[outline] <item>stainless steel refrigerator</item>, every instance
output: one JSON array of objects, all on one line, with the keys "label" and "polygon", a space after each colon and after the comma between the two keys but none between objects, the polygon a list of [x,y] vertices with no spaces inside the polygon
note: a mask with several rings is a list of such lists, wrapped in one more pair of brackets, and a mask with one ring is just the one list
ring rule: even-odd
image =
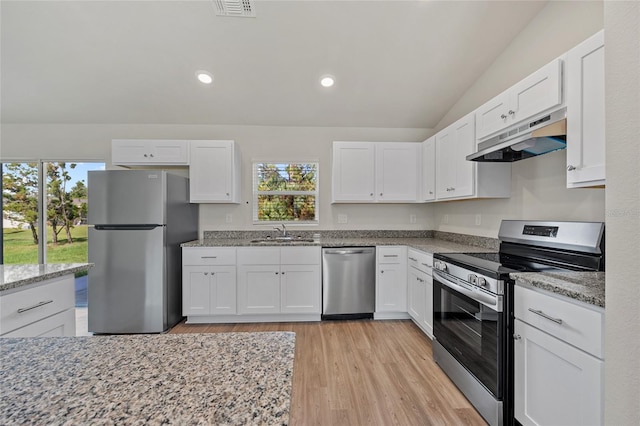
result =
[{"label": "stainless steel refrigerator", "polygon": [[88,272],[88,331],[96,333],[114,334],[129,333],[160,333],[167,330],[181,320],[181,253],[180,244],[197,238],[198,214],[198,205],[189,203],[189,183],[187,178],[159,170],[110,170],[88,172],[88,259],[96,265]]}]

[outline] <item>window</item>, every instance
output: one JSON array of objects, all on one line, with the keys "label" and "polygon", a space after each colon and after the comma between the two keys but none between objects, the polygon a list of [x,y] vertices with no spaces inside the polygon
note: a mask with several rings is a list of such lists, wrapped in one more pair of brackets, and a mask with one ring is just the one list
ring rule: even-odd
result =
[{"label": "window", "polygon": [[277,222],[317,223],[318,219],[318,163],[297,163],[275,163],[257,162],[253,164],[254,223]]}]

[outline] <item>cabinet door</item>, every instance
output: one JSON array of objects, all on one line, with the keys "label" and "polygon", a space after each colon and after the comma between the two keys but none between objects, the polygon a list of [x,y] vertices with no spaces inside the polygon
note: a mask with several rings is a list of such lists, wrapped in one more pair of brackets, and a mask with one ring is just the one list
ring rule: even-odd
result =
[{"label": "cabinet door", "polygon": [[183,288],[182,315],[207,315],[211,313],[211,307],[210,303],[211,295],[211,289],[209,272],[211,268],[209,267],[183,266]]},{"label": "cabinet door", "polygon": [[469,114],[436,135],[436,198],[441,199],[456,198],[473,196],[475,192],[475,162],[466,161],[466,156],[472,153],[475,145],[474,128],[474,114]]},{"label": "cabinet door", "polygon": [[146,164],[150,160],[149,156],[150,152],[148,147],[147,140],[112,140],[112,156],[111,160],[112,164]]},{"label": "cabinet door", "polygon": [[376,312],[407,312],[407,296],[406,261],[404,265],[398,264],[382,264],[378,266],[377,277]]},{"label": "cabinet door", "polygon": [[154,164],[166,164],[170,165],[175,164],[175,165],[188,164],[189,159],[188,152],[189,147],[186,141],[182,140],[155,140],[150,142],[149,146],[150,154],[150,162]]},{"label": "cabinet door", "polygon": [[227,266],[225,267],[217,267],[211,270],[209,274],[210,280],[210,298],[209,305],[211,314],[234,314],[237,312],[236,307],[236,270],[235,266]]},{"label": "cabinet door", "polygon": [[238,303],[239,313],[244,314],[255,314],[280,313],[280,265],[249,265],[238,267]]},{"label": "cabinet door", "polygon": [[515,323],[515,397],[515,418],[524,425],[603,425],[603,361],[596,358],[517,319]]},{"label": "cabinet door", "polygon": [[417,201],[418,167],[420,159],[418,155],[418,151],[419,145],[415,143],[376,143],[376,164],[375,168],[376,182],[376,199],[379,201],[395,201],[413,202]]},{"label": "cabinet door", "polygon": [[217,202],[233,202],[234,177],[235,171],[233,141],[191,141],[191,147],[189,175],[190,179],[190,201],[194,203]]},{"label": "cabinet door", "polygon": [[375,187],[374,173],[375,163],[375,148],[373,143],[363,142],[333,142],[333,149],[332,180],[332,202],[367,202],[374,201],[375,197],[374,193]]},{"label": "cabinet door", "polygon": [[422,319],[423,328],[427,333],[428,336],[432,338],[433,336],[433,282],[432,275],[428,274],[424,274],[425,286],[425,306],[424,315]]},{"label": "cabinet door", "polygon": [[185,140],[157,140],[142,139],[138,140],[112,140],[112,164],[137,165],[155,164],[160,165],[187,165],[189,160],[188,153],[189,146]]},{"label": "cabinet door", "polygon": [[436,161],[435,140],[435,136],[428,139],[422,143],[422,200],[425,201],[431,201],[435,199],[436,185]]},{"label": "cabinet door", "polygon": [[281,270],[281,313],[320,313],[321,286],[319,265],[282,265]]},{"label": "cabinet door", "polygon": [[505,91],[480,107],[475,111],[476,129],[476,135],[478,140],[483,139],[491,135],[496,134],[501,130],[508,126],[509,122],[509,117],[508,113],[509,109],[509,92]]},{"label": "cabinet door", "polygon": [[538,70],[515,85],[509,90],[510,95],[508,115],[511,116],[509,125],[528,119],[546,110],[562,103],[562,59],[556,59]]},{"label": "cabinet door", "polygon": [[407,304],[408,312],[411,317],[416,323],[420,324],[423,320],[424,315],[426,298],[425,289],[425,283],[421,276],[422,273],[415,268],[409,267],[407,277],[407,290],[408,294],[407,299]]},{"label": "cabinet door", "polygon": [[601,31],[568,52],[567,80],[567,187],[578,187],[604,185],[605,181],[605,146],[604,39],[604,32]]}]

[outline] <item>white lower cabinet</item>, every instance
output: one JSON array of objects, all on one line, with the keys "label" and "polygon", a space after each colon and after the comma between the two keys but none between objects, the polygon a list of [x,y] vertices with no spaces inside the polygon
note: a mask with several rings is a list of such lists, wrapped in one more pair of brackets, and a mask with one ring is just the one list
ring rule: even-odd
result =
[{"label": "white lower cabinet", "polygon": [[75,302],[74,275],[65,276],[48,280],[38,284],[30,285],[11,293],[0,295],[0,337],[76,336],[75,323]]},{"label": "white lower cabinet", "polygon": [[433,293],[432,262],[433,258],[432,254],[426,253],[413,249],[408,249],[407,287],[407,306],[409,315],[416,325],[426,334],[431,338],[433,337]]},{"label": "white lower cabinet", "polygon": [[183,271],[183,315],[201,315],[232,314],[236,313],[236,266],[217,266],[213,267],[199,266],[184,266]]},{"label": "white lower cabinet", "polygon": [[597,308],[592,309],[552,295],[516,286],[515,293],[515,322],[514,337],[515,363],[514,370],[515,385],[514,398],[516,419],[523,425],[603,425],[603,390],[604,362],[602,358],[602,333],[604,322],[604,311]]},{"label": "white lower cabinet", "polygon": [[407,311],[407,273],[406,246],[380,246],[376,248],[376,309],[374,315],[375,319],[409,318]]}]

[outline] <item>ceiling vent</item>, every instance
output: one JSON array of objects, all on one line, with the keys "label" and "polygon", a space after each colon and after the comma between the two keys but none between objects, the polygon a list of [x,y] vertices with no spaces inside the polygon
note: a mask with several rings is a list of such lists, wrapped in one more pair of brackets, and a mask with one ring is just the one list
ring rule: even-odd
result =
[{"label": "ceiling vent", "polygon": [[215,6],[217,16],[243,17],[256,17],[255,10],[252,0],[212,0]]}]

